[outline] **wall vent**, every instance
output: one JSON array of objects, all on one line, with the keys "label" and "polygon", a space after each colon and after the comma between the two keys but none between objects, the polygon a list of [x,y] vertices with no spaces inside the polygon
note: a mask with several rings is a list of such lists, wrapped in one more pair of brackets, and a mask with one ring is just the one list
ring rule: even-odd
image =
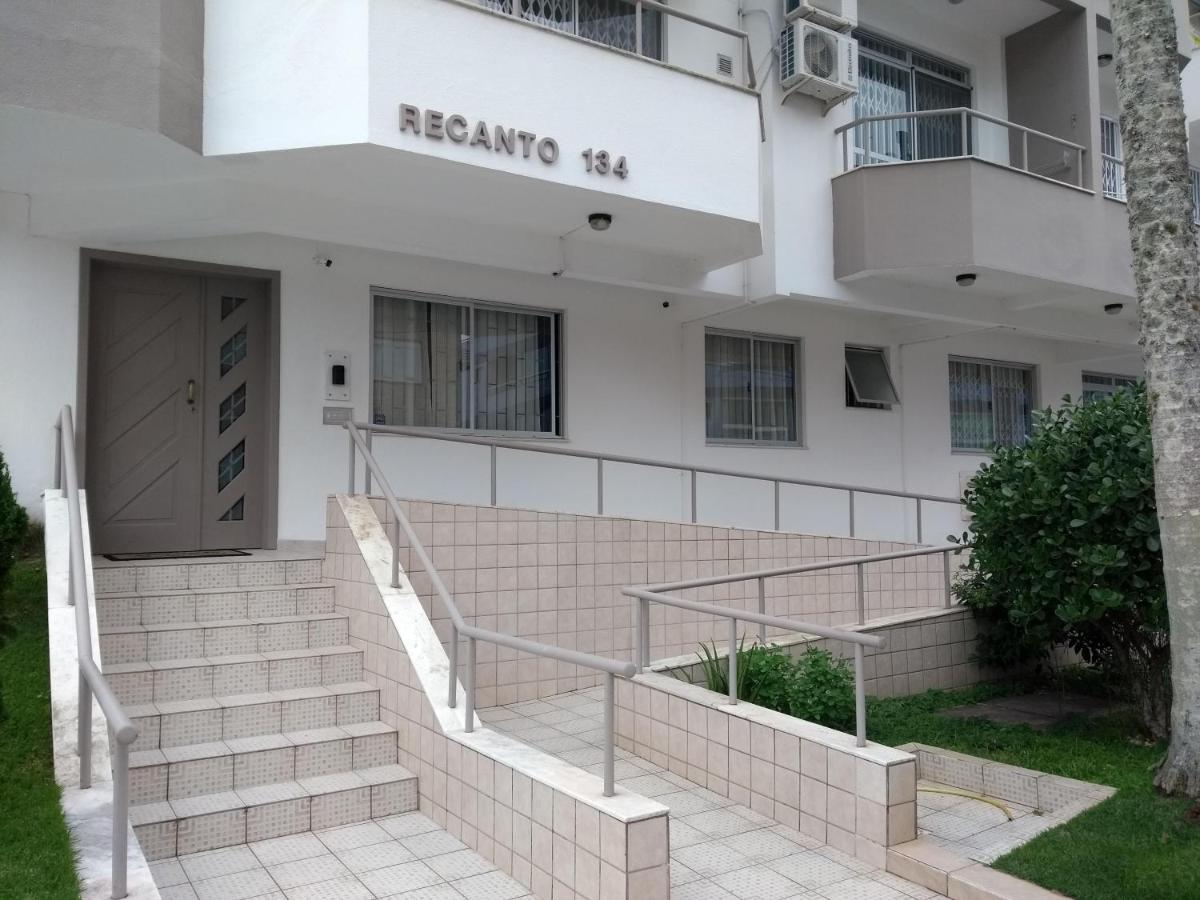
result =
[{"label": "wall vent", "polygon": [[731,56],[725,54],[717,53],[717,74],[727,77],[732,77],[733,73],[733,60]]}]

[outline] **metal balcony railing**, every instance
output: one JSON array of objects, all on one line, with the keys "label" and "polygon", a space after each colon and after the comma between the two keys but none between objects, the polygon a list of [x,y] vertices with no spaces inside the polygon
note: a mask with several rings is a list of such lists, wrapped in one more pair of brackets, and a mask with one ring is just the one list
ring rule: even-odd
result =
[{"label": "metal balcony railing", "polygon": [[[707,19],[654,0],[476,0],[488,9],[649,59],[671,63],[666,38],[666,16],[736,39],[742,50],[742,83],[753,91],[757,87],[748,33],[743,30]],[[733,76],[730,60],[727,74]]]},{"label": "metal balcony railing", "polygon": [[[841,140],[843,173],[862,166],[916,162],[968,157],[980,159],[1077,187],[1083,187],[1085,147],[1070,141],[966,107],[906,112],[860,117],[834,130]],[[1003,128],[1004,141],[986,140],[982,125]]]},{"label": "metal balcony railing", "polygon": [[[1126,202],[1125,170],[1124,161],[1120,158],[1105,153],[1102,157],[1102,189],[1105,197],[1122,202]],[[1189,167],[1193,213],[1193,222],[1200,226],[1200,169],[1193,167]]]},{"label": "metal balcony railing", "polygon": [[77,744],[80,789],[89,789],[92,782],[92,700],[97,699],[107,720],[110,734],[114,739],[112,746],[112,767],[113,789],[111,851],[111,897],[117,900],[127,895],[127,845],[129,790],[129,748],[137,738],[138,732],[94,660],[92,650],[92,626],[90,618],[87,582],[91,564],[90,552],[86,552],[83,532],[72,411],[69,405],[63,407],[56,423],[57,440],[56,445],[55,488],[63,491],[68,504],[69,526],[69,584],[68,601],[75,609],[78,668],[78,721]]}]

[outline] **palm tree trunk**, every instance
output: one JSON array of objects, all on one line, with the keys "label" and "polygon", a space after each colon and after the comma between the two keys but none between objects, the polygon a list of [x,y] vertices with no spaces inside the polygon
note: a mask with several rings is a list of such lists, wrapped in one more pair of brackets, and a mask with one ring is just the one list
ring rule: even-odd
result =
[{"label": "palm tree trunk", "polygon": [[1192,206],[1176,27],[1170,0],[1111,0],[1121,130],[1125,153],[1129,223],[1143,354],[1150,405],[1158,518],[1160,525],[1170,627],[1172,696],[1170,748],[1155,781],[1162,791],[1200,797],[1200,268]]}]

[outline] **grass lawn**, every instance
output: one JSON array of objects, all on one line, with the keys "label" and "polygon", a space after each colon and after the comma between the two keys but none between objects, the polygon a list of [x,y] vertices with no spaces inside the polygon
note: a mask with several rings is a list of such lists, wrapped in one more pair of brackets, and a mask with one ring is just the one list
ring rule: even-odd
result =
[{"label": "grass lawn", "polygon": [[68,832],[59,807],[59,791],[53,773],[45,583],[45,571],[41,560],[27,559],[15,566],[8,588],[0,595],[0,621],[4,630],[0,642],[0,849],[0,898],[78,898],[79,890]]},{"label": "grass lawn", "polygon": [[1113,786],[1118,794],[1069,822],[1038,837],[995,862],[994,867],[1080,900],[1187,900],[1200,897],[1200,824],[1186,820],[1191,801],[1159,797],[1152,786],[1153,770],[1165,750],[1140,740],[1135,721],[1125,713],[1087,721],[1075,720],[1042,733],[1025,726],[995,724],[984,720],[965,721],[937,716],[937,710],[1015,691],[1012,686],[991,686],[958,691],[932,691],[913,698],[871,700],[868,722],[871,739],[893,746],[914,741],[1050,773]]}]

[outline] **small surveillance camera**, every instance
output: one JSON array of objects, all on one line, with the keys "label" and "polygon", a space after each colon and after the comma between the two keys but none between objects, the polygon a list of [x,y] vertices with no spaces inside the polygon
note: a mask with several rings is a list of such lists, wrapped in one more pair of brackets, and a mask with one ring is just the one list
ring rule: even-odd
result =
[{"label": "small surveillance camera", "polygon": [[671,307],[669,306],[671,305],[669,300],[666,300],[662,301],[662,308],[666,309]]},{"label": "small surveillance camera", "polygon": [[333,264],[333,260],[331,258],[318,255],[313,257],[314,263],[325,268],[331,268]]},{"label": "small surveillance camera", "polygon": [[564,270],[556,270],[551,273],[553,277],[558,278],[563,275]]}]

